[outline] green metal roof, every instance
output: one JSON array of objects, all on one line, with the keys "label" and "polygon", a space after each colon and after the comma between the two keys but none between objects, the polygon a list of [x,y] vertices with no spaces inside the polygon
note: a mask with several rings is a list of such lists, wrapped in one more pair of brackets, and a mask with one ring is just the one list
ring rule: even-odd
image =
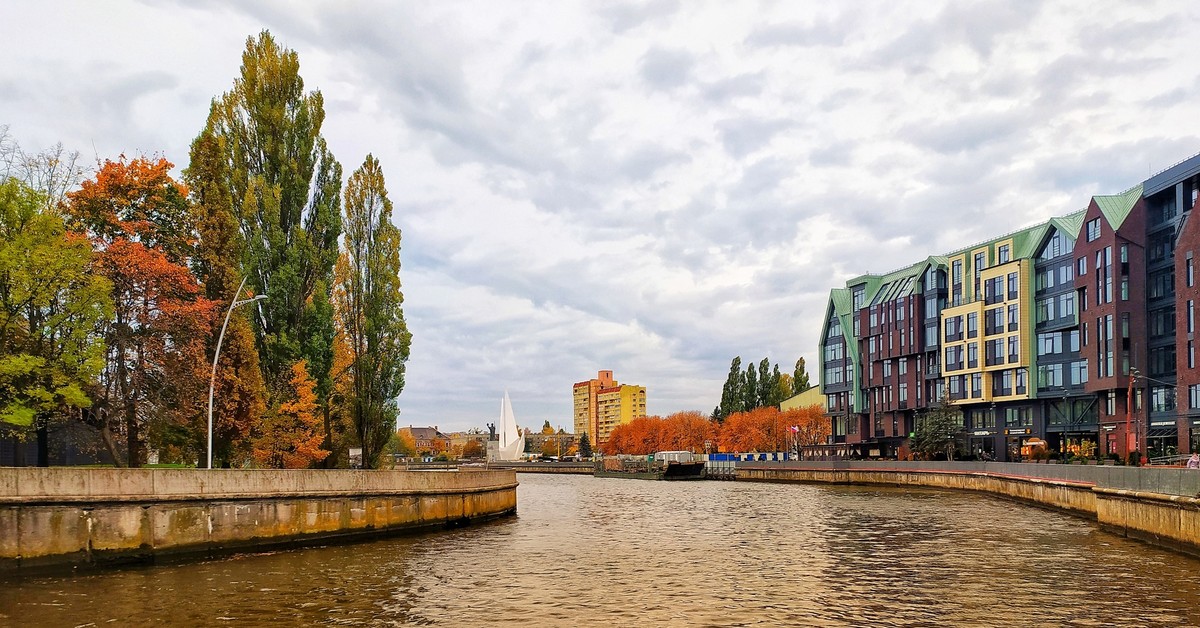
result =
[{"label": "green metal roof", "polygon": [[1121,226],[1138,200],[1142,197],[1143,185],[1139,184],[1119,194],[1093,197],[1101,212],[1111,227],[1115,232]]}]

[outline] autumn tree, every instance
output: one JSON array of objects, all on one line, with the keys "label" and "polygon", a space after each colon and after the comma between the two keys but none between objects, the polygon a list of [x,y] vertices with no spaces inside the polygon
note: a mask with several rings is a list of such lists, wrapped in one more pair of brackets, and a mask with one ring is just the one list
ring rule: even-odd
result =
[{"label": "autumn tree", "polygon": [[305,468],[329,455],[329,451],[321,448],[324,437],[320,418],[317,413],[316,381],[308,374],[305,362],[299,361],[292,366],[290,382],[292,397],[280,404],[277,410],[270,411],[260,426],[260,434],[254,441],[253,452],[255,460],[261,465],[266,467],[296,469]]},{"label": "autumn tree", "polygon": [[462,457],[465,458],[482,458],[486,452],[484,445],[480,441],[472,439],[467,441],[463,446]]},{"label": "autumn tree", "polygon": [[400,254],[401,232],[391,223],[392,203],[388,198],[383,175],[378,161],[369,154],[362,166],[351,175],[345,194],[345,248],[338,260],[336,272],[338,283],[335,296],[340,332],[347,342],[351,395],[348,400],[355,433],[363,450],[364,466],[373,467],[388,434],[394,431],[397,414],[396,397],[402,392],[411,339],[403,314],[403,297],[399,275],[401,269]]},{"label": "autumn tree", "polygon": [[555,433],[553,428],[551,425],[549,420],[545,420],[540,432],[543,435],[552,435]]},{"label": "autumn tree", "polygon": [[93,250],[86,238],[66,232],[61,217],[47,210],[44,196],[13,177],[0,181],[0,424],[38,430],[39,465],[48,465],[46,425],[50,415],[71,408],[90,408],[94,400],[87,394],[91,384],[104,366],[104,342],[93,333],[99,323],[111,316],[110,282],[88,271]]},{"label": "autumn tree", "polygon": [[[340,214],[341,168],[328,149],[320,131],[324,120],[323,99],[319,91],[305,93],[296,52],[280,47],[267,31],[248,39],[239,75],[230,91],[213,100],[206,126],[193,144],[189,181],[204,190],[205,217],[214,233],[208,242],[219,251],[240,248],[241,269],[249,275],[254,291],[269,298],[255,303],[252,317],[265,381],[276,397],[275,404],[287,394],[290,368],[301,359],[317,383],[317,396],[323,400],[331,389],[330,368],[333,357],[333,311],[328,298],[341,228]],[[226,211],[237,226],[239,247],[224,229]],[[220,253],[209,251],[201,253],[201,263],[211,266]],[[234,279],[223,272],[219,281],[224,291]]]},{"label": "autumn tree", "polygon": [[759,452],[783,451],[789,448],[790,438],[790,429],[781,412],[776,407],[763,407],[731,415],[721,427],[719,438],[720,447],[724,451]]},{"label": "autumn tree", "polygon": [[[179,406],[170,402],[173,387],[197,387],[192,379],[208,379],[190,367],[204,359],[203,343],[211,334],[216,314],[215,303],[203,297],[201,286],[187,265],[194,248],[194,226],[185,188],[170,176],[171,162],[141,158],[130,161],[106,161],[92,179],[84,182],[79,190],[68,194],[68,225],[88,235],[96,254],[93,270],[110,281],[114,315],[100,329],[107,343],[107,362],[101,378],[103,410],[120,419],[126,439],[129,466],[139,466],[145,459],[147,424]],[[182,361],[173,358],[190,349],[194,359]]]},{"label": "autumn tree", "polygon": [[792,432],[792,437],[798,455],[801,447],[826,444],[832,432],[832,426],[830,420],[824,416],[823,409],[820,403],[803,407],[795,408],[782,412],[780,419]]},{"label": "autumn tree", "polygon": [[396,439],[395,452],[403,456],[410,457],[416,455],[416,443],[410,430],[404,429],[396,431]]}]

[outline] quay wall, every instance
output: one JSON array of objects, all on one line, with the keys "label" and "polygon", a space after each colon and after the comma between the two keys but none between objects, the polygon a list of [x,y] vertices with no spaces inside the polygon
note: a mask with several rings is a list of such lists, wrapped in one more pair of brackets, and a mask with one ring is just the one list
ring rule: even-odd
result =
[{"label": "quay wall", "polygon": [[1097,521],[1104,528],[1119,534],[1200,557],[1200,472],[1186,469],[1152,469],[1120,467],[989,463],[836,461],[832,462],[738,462],[736,472],[738,481],[792,482],[931,487],[985,492],[1065,511]]},{"label": "quay wall", "polygon": [[131,562],[149,562],[170,557],[208,557],[236,551],[249,551],[458,525],[516,513],[516,474],[508,470],[438,472],[323,470],[0,468],[0,573],[46,568]]},{"label": "quay wall", "polygon": [[519,473],[577,474],[584,475],[592,475],[594,470],[593,463],[553,462],[549,463],[535,462],[489,462],[491,468],[498,468],[511,469]]}]

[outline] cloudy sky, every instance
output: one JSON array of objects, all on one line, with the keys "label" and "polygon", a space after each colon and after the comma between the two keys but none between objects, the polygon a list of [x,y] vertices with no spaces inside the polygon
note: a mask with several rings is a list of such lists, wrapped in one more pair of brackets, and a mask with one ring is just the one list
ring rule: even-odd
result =
[{"label": "cloudy sky", "polygon": [[61,142],[89,160],[159,153],[182,167],[212,98],[231,88],[246,38],[266,28],[299,55],[307,88],[322,90],[326,104],[324,135],[348,174],[371,152],[381,160],[402,232],[406,313],[414,339],[400,423],[466,430],[495,419],[504,389],[510,392],[520,424],[571,426],[571,384],[611,368],[620,382],[647,385],[651,414],[715,407],[732,356],[780,363],[785,372],[803,355],[815,374],[817,337],[829,289],[865,272],[883,272],[1085,206],[1092,194],[1116,193],[1200,150],[1200,63],[1196,63],[1200,4],[1193,2],[703,2],[663,0],[644,2],[188,2],[14,2],[0,22],[0,124],[29,151]]}]

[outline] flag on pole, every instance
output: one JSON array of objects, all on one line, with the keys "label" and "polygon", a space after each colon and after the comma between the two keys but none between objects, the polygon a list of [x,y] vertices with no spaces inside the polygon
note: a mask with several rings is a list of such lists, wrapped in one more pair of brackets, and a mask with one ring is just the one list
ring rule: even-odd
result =
[{"label": "flag on pole", "polygon": [[790,428],[791,432],[796,433],[798,433],[799,429],[799,427],[797,426],[791,426]]}]

